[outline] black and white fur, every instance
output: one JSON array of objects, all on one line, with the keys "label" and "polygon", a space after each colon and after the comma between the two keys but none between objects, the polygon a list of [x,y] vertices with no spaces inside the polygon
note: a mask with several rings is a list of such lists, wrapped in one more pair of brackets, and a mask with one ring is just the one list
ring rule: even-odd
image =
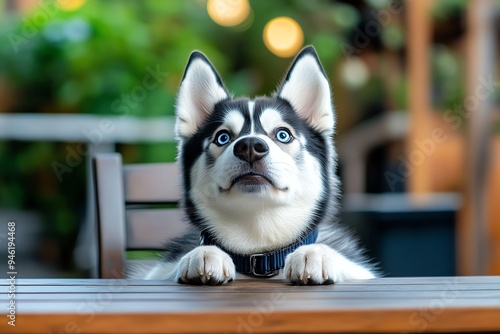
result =
[{"label": "black and white fur", "polygon": [[158,264],[146,274],[146,279],[174,279],[182,283],[203,284],[219,284],[229,282],[238,277],[232,259],[217,246],[196,246],[202,229],[208,229],[225,249],[237,254],[261,253],[282,248],[293,243],[317,225],[320,231],[317,243],[300,247],[286,258],[285,267],[279,276],[297,284],[328,284],[353,279],[369,279],[375,276],[373,268],[367,262],[353,237],[336,219],[338,208],[339,182],[335,174],[336,154],[333,143],[335,120],[329,83],[313,47],[306,47],[297,56],[274,97],[240,98],[234,99],[227,91],[215,69],[203,54],[194,51],[190,56],[179,91],[176,108],[176,131],[179,142],[179,162],[182,166],[184,195],[183,206],[193,229],[189,234],[170,243],[164,262]]}]

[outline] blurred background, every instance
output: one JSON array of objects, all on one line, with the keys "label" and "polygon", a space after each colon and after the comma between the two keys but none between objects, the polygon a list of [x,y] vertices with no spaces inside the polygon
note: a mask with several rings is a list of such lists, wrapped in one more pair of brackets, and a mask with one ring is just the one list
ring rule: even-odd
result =
[{"label": "blurred background", "polygon": [[[89,158],[95,152],[120,152],[125,163],[175,161],[176,149],[172,130],[175,96],[189,53],[195,49],[203,51],[218,69],[229,90],[238,95],[270,94],[281,80],[294,55],[305,45],[313,44],[331,81],[338,120],[336,137],[343,190],[342,219],[356,231],[365,247],[387,276],[415,276],[500,274],[500,114],[499,23],[500,0],[425,0],[359,0],[351,1],[329,0],[188,0],[184,1],[140,0],[0,0],[0,256],[7,258],[7,221],[17,221],[16,250],[19,277],[87,277],[94,273],[91,226],[95,225]],[[1,261],[0,270],[4,273],[7,260]]]}]

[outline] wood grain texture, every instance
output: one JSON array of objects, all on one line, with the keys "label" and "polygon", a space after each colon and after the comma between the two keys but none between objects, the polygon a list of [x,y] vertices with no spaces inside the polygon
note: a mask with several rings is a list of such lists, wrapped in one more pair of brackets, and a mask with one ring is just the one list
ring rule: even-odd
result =
[{"label": "wood grain texture", "polygon": [[[500,277],[491,277],[385,278],[363,281],[355,281],[327,286],[292,286],[280,280],[254,279],[236,281],[229,285],[212,287],[180,285],[173,282],[163,281],[74,279],[19,279],[16,286],[17,326],[9,327],[6,321],[0,322],[0,332],[15,333],[281,333],[346,333],[457,332],[500,331]],[[0,288],[7,291],[7,281],[1,281]],[[2,294],[0,298],[5,299],[7,294]]]}]

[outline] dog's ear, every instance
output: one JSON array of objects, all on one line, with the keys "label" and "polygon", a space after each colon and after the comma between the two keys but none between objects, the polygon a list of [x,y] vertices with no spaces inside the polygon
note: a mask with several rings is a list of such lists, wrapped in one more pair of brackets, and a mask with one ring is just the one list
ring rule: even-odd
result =
[{"label": "dog's ear", "polygon": [[215,104],[230,97],[225,88],[218,74],[208,59],[201,52],[195,51],[191,53],[187,64],[177,97],[176,108],[176,134],[181,138],[187,138],[193,135],[202,123],[210,114],[213,110]]},{"label": "dog's ear", "polygon": [[332,102],[331,92],[328,80],[320,63],[319,59],[315,50],[311,45],[303,49],[296,57],[287,74],[284,81],[278,91],[277,96],[289,102],[299,116],[307,120],[311,126],[322,133],[333,134],[335,123],[335,117]]}]

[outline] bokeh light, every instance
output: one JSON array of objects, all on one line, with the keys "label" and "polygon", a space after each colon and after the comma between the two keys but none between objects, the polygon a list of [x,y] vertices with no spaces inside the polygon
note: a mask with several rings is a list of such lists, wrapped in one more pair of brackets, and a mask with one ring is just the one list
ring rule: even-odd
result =
[{"label": "bokeh light", "polygon": [[288,17],[278,17],[273,19],[267,23],[264,29],[263,36],[264,43],[271,52],[276,55],[284,58],[294,56],[299,51],[303,44],[304,40],[304,35],[301,27],[296,21]]},{"label": "bokeh light", "polygon": [[352,57],[341,65],[340,72],[342,80],[345,85],[353,89],[357,89],[361,87],[366,84],[370,76],[370,70],[366,64],[361,58],[357,57]]},{"label": "bokeh light", "polygon": [[62,10],[69,11],[74,11],[80,8],[86,1],[87,0],[57,0],[57,2],[59,6]]},{"label": "bokeh light", "polygon": [[214,22],[222,26],[230,27],[239,25],[245,21],[249,17],[251,10],[248,0],[208,0],[207,5],[207,10],[210,17]]}]

